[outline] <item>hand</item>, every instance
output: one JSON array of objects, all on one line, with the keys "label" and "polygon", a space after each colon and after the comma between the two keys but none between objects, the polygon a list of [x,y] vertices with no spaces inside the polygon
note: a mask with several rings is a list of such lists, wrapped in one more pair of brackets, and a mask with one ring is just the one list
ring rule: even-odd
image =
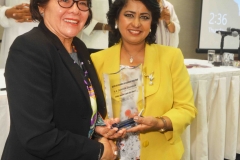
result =
[{"label": "hand", "polygon": [[163,7],[163,9],[161,13],[161,17],[160,20],[164,20],[166,23],[167,24],[171,23],[170,22],[170,20],[171,16],[168,8],[167,7]]},{"label": "hand", "polygon": [[111,129],[112,124],[117,123],[120,121],[119,118],[114,118],[116,119],[110,119],[104,120],[104,121],[106,125],[107,126],[96,126],[95,131],[97,133],[101,135],[106,138],[110,139],[114,139],[121,138],[125,137],[126,131],[126,129],[117,130],[119,129],[117,128],[113,128]]},{"label": "hand", "polygon": [[11,8],[6,10],[5,14],[7,18],[12,18],[16,20],[16,21],[21,23],[22,22],[32,22],[31,14],[29,8],[29,4],[23,3],[24,4],[17,5]]},{"label": "hand", "polygon": [[137,121],[138,125],[134,127],[127,130],[127,132],[137,132],[144,133],[152,131],[156,131],[160,130],[161,126],[163,126],[163,125],[160,121],[160,120],[154,117],[145,117],[135,116],[134,119],[136,123]]},{"label": "hand", "polygon": [[117,152],[117,147],[114,142],[103,137],[98,140],[98,141],[104,145],[104,151],[102,155],[101,160],[112,160],[116,159],[118,151]]}]

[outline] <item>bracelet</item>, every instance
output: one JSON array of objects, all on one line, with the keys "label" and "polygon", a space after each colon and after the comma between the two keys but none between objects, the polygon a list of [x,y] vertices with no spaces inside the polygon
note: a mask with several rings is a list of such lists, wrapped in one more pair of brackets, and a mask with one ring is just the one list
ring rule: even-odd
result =
[{"label": "bracelet", "polygon": [[164,125],[163,124],[163,128],[160,129],[159,132],[162,133],[166,132],[167,128],[167,124],[166,120],[162,117],[155,117],[162,120]]},{"label": "bracelet", "polygon": [[103,154],[104,147],[103,144],[100,144],[100,152],[99,150],[98,160],[100,160]]},{"label": "bracelet", "polygon": [[106,32],[105,28],[106,24],[104,24],[103,23],[102,28],[103,33],[107,33]]},{"label": "bracelet", "polygon": [[167,28],[168,27],[172,24],[171,20],[169,24],[167,24]]}]

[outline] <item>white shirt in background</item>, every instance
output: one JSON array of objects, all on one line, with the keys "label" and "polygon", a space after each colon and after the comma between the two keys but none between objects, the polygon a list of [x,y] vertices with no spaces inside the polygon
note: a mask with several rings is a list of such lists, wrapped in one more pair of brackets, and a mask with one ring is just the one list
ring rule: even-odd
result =
[{"label": "white shirt in background", "polygon": [[107,24],[107,20],[106,15],[109,10],[109,4],[108,0],[92,0],[92,6],[93,18],[91,22],[88,27],[83,30],[78,36],[82,41],[86,44],[87,48],[96,49],[103,49],[108,48],[108,31],[105,31],[105,33],[101,30],[94,30],[95,25],[99,22],[102,23]]},{"label": "white shirt in background", "polygon": [[30,0],[0,0],[0,9],[0,25],[4,28],[3,35],[0,39],[2,39],[0,54],[0,68],[5,68],[6,60],[8,56],[9,49],[12,43],[15,39],[18,36],[30,30],[34,27],[38,25],[38,23],[36,22],[27,22],[21,23],[15,22],[15,20],[11,18],[7,18],[5,15],[5,11],[10,8],[16,5],[18,5],[24,3],[30,3]]},{"label": "white shirt in background", "polygon": [[175,12],[174,7],[171,3],[165,0],[162,0],[164,5],[168,8],[171,16],[170,20],[175,26],[175,31],[174,33],[170,33],[165,22],[163,20],[159,21],[156,33],[156,43],[159,44],[168,46],[177,47],[178,47],[179,41],[179,36],[180,26],[178,18]]}]

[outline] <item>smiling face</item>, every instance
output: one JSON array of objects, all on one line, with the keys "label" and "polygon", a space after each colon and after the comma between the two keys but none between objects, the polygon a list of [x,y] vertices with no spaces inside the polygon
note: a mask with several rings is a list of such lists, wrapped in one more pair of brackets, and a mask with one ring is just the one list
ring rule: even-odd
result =
[{"label": "smiling face", "polygon": [[60,40],[64,42],[64,39],[72,38],[78,34],[83,28],[87,20],[89,13],[89,11],[83,11],[79,10],[76,3],[70,8],[63,8],[59,5],[57,0],[50,0],[46,6],[44,7],[39,7],[39,9],[40,13],[44,13],[44,22],[47,28],[56,35],[57,35]]},{"label": "smiling face", "polygon": [[148,35],[150,31],[152,19],[152,17],[151,13],[145,6],[141,1],[133,0],[128,0],[127,4],[124,6],[119,15],[119,17],[116,23],[117,23],[119,30],[120,31],[123,43],[136,44],[140,44],[145,43],[145,39]]}]

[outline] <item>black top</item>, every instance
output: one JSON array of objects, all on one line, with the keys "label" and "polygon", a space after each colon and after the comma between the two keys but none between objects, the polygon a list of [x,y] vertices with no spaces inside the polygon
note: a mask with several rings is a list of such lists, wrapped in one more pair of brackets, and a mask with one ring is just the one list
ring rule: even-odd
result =
[{"label": "black top", "polygon": [[[96,141],[87,138],[90,125],[90,121],[92,113],[88,91],[79,72],[80,67],[73,61],[57,36],[48,30],[42,21],[39,26],[20,36],[14,41],[10,49],[9,56],[7,60],[5,74],[7,93],[9,103],[11,124],[10,125],[10,132],[5,145],[4,151],[2,156],[2,160],[80,160],[97,160],[102,146],[104,145]],[[86,47],[82,41],[75,37],[72,43],[76,48],[79,57],[84,63],[94,88],[97,100],[98,111],[105,117],[106,112],[104,96],[93,65],[90,58]]]}]

